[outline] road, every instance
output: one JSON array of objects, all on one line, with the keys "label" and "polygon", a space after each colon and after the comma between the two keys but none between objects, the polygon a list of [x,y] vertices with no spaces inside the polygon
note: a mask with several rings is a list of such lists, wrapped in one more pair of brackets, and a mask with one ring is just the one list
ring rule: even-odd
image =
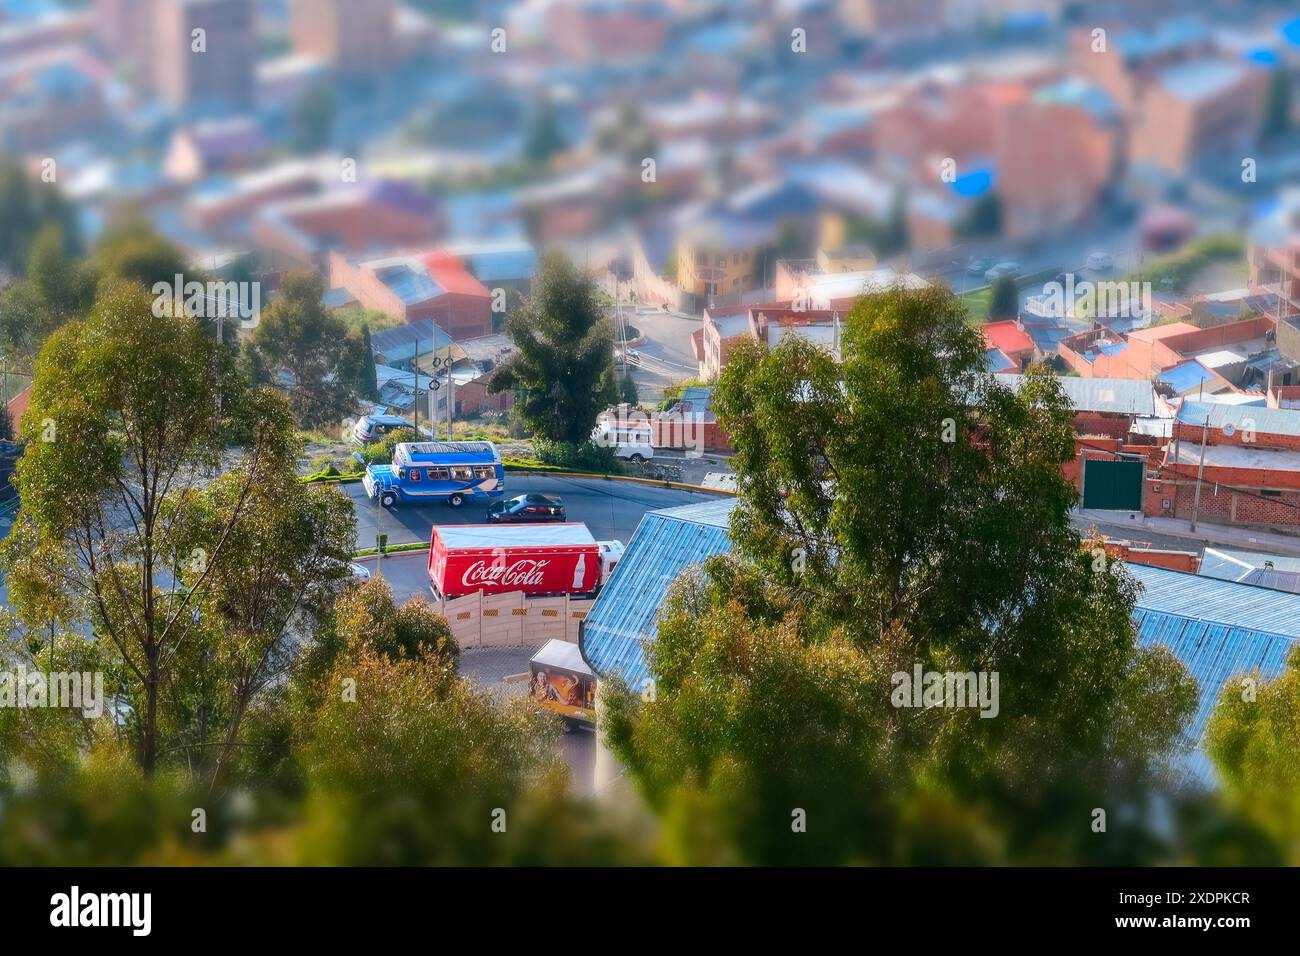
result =
[{"label": "road", "polygon": [[[568,520],[585,522],[597,540],[620,540],[627,544],[644,512],[712,500],[715,496],[700,492],[595,478],[573,478],[511,473],[506,477],[506,498],[524,492],[537,492],[561,497],[565,503]],[[357,521],[357,548],[362,549],[374,547],[376,533],[387,532],[389,545],[429,541],[432,524],[483,524],[488,504],[469,502],[457,509],[440,502],[423,505],[399,504],[392,509],[385,510],[367,497],[360,482],[341,486],[353,500]]]},{"label": "road", "polygon": [[[507,475],[507,496],[528,491],[562,496],[570,520],[585,522],[598,540],[615,538],[627,542],[646,511],[712,500],[718,496],[698,492],[601,479],[582,479],[512,474]],[[484,521],[486,503],[469,503],[456,510],[440,502],[422,506],[400,505],[389,511],[370,501],[360,483],[341,486],[353,500],[357,519],[359,548],[373,546],[377,531],[387,532],[390,544],[428,541],[432,524],[468,524]],[[468,649],[461,654],[460,672],[499,697],[525,693],[527,684],[504,684],[503,677],[526,672],[535,647]],[[415,596],[429,597],[426,554],[419,552],[386,556],[377,566],[399,602]],[[596,750],[594,735],[585,730],[563,736],[560,753],[570,772],[570,784],[576,793],[586,795],[594,791]],[[369,557],[360,562],[374,571],[377,561]]]}]

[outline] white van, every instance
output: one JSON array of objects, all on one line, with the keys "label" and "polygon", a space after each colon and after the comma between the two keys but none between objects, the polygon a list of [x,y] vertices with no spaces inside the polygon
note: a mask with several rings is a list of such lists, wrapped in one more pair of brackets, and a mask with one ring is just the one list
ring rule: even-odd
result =
[{"label": "white van", "polygon": [[620,424],[616,422],[601,421],[593,433],[593,440],[596,446],[613,448],[617,457],[637,462],[645,461],[654,457],[651,428],[647,427]]}]

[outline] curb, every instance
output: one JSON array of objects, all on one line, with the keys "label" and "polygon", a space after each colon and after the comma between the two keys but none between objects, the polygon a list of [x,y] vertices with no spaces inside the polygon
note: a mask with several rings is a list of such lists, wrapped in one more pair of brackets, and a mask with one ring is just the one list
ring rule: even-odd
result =
[{"label": "curb", "polygon": [[708,493],[735,497],[737,493],[732,491],[679,482],[655,479],[640,478],[632,476],[565,471],[561,472],[525,469],[507,469],[507,473],[520,474],[531,474],[558,477],[601,479],[612,481],[620,481]]}]

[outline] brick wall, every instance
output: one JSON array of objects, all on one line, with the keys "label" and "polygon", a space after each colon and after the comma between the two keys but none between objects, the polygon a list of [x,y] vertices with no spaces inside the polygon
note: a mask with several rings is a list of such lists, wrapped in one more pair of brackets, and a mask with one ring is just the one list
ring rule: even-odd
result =
[{"label": "brick wall", "polygon": [[[1258,490],[1250,488],[1240,489],[1206,480],[1202,485],[1198,515],[1199,520],[1222,524],[1245,525],[1263,528],[1300,526],[1300,491],[1285,491],[1274,497],[1260,497]],[[1147,479],[1144,493],[1143,512],[1149,516],[1174,517],[1189,521],[1193,513],[1196,483],[1194,479],[1171,479],[1166,476]],[[1164,508],[1164,501],[1169,501],[1170,507]]]}]

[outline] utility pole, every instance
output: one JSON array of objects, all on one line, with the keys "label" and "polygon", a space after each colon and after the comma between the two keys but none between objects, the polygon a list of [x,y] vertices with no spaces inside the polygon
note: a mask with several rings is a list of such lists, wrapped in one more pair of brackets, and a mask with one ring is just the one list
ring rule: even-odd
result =
[{"label": "utility pole", "polygon": [[1205,460],[1205,452],[1207,440],[1209,415],[1207,411],[1203,429],[1200,450],[1200,456],[1194,493],[1194,499],[1193,512],[1190,529],[1192,533],[1196,533],[1202,479]]},{"label": "utility pole", "polygon": [[412,362],[414,378],[414,388],[413,392],[414,398],[413,408],[414,412],[414,422],[416,437],[416,441],[420,441],[419,410],[419,378],[420,376],[418,363],[419,347],[419,339],[417,334],[415,345],[415,350]]}]

